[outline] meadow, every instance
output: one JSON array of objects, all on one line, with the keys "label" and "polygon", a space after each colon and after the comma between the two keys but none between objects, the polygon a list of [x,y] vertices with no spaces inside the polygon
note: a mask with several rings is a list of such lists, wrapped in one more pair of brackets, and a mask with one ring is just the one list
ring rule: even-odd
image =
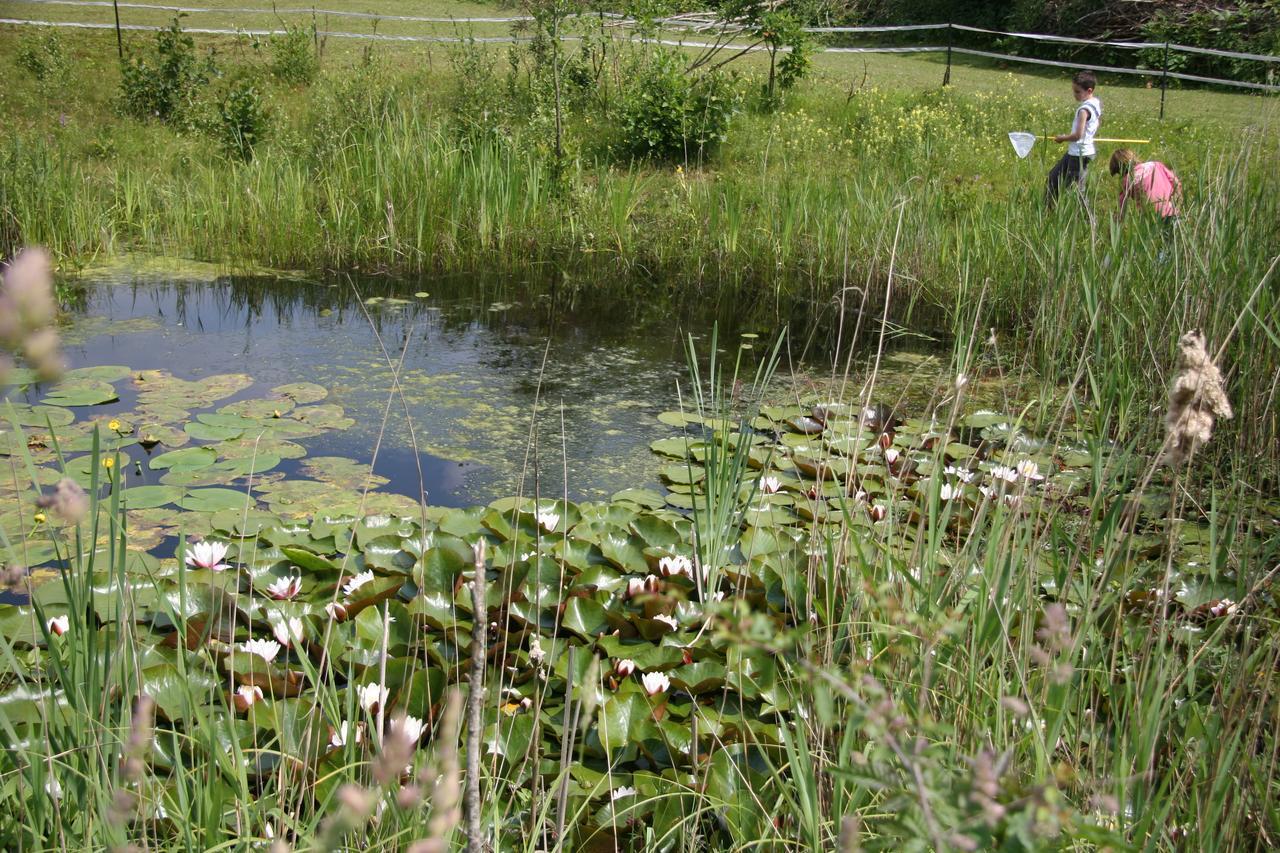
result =
[{"label": "meadow", "polygon": [[[272,452],[344,422],[321,386],[285,386],[211,410],[243,387],[235,376],[186,381],[112,366],[45,384],[32,372],[8,380],[46,395],[40,405],[7,405],[9,557],[37,544],[66,569],[0,613],[0,722],[11,745],[0,763],[3,844],[19,849],[484,849],[681,850],[1272,849],[1280,832],[1276,617],[1279,328],[1274,264],[1280,245],[1275,99],[1176,89],[1160,122],[1157,91],[1104,79],[1105,134],[1152,139],[1140,152],[1173,165],[1187,190],[1175,232],[1138,215],[1117,221],[1113,180],[1095,165],[1087,209],[1071,196],[1047,211],[1041,186],[1054,150],[1043,140],[1025,161],[1013,155],[1007,131],[1064,131],[1072,107],[1065,78],[959,64],[945,90],[937,60],[816,55],[812,72],[776,100],[763,96],[764,58],[747,57],[706,96],[724,119],[703,149],[637,155],[621,131],[662,81],[650,48],[625,41],[573,43],[547,67],[548,46],[374,47],[330,39],[313,81],[284,82],[279,48],[256,38],[198,37],[220,69],[180,122],[124,117],[112,33],[60,34],[66,64],[42,81],[19,69],[0,98],[0,245],[47,245],[66,274],[100,256],[136,250],[258,268],[406,273],[489,270],[523,275],[548,290],[614,288],[618,298],[663,304],[696,299],[772,315],[786,338],[690,345],[684,409],[666,413],[652,447],[665,491],[627,490],[600,504],[523,493],[468,510],[352,502],[304,513],[254,492],[246,445]],[[1235,411],[1198,455],[1169,464],[1163,416],[1170,381],[1191,369],[1188,330],[1202,328]],[[916,368],[927,394],[880,407],[882,360],[903,342],[926,341],[938,356]],[[130,487],[124,478],[151,423],[201,443],[163,453],[164,485]],[[829,364],[827,382],[777,389],[781,348]],[[176,535],[161,555],[129,545],[138,515],[163,508]],[[131,385],[141,389],[137,411],[110,423],[69,413]],[[38,492],[64,478],[90,503],[37,510]],[[29,31],[0,31],[0,62],[12,67]]]}]

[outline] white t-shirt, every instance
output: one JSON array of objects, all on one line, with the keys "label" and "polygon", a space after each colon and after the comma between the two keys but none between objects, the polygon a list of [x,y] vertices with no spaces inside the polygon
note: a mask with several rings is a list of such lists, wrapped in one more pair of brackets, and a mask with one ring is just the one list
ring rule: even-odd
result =
[{"label": "white t-shirt", "polygon": [[1090,96],[1078,106],[1072,125],[1073,132],[1079,118],[1080,112],[1085,111],[1084,132],[1080,140],[1070,143],[1067,149],[1067,153],[1072,156],[1094,157],[1096,153],[1094,138],[1099,127],[1102,109],[1100,100],[1095,96]]}]

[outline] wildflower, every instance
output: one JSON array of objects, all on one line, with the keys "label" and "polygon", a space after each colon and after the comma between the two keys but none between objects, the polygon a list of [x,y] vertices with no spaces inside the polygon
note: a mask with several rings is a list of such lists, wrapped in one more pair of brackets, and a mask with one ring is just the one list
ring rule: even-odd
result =
[{"label": "wildflower", "polygon": [[57,483],[52,492],[41,496],[36,502],[38,507],[50,510],[68,524],[78,523],[87,514],[90,504],[88,496],[82,487],[70,478],[63,478]]},{"label": "wildflower", "polygon": [[625,598],[632,598],[646,591],[646,583],[645,579],[637,578],[628,578]]},{"label": "wildflower", "polygon": [[282,647],[281,643],[274,640],[256,639],[251,639],[241,644],[241,650],[249,654],[253,654],[258,656],[268,663],[272,662],[278,655]]},{"label": "wildflower", "polygon": [[290,600],[296,597],[301,591],[301,581],[300,576],[294,575],[286,578],[280,578],[268,585],[267,590],[269,595],[276,600]]},{"label": "wildflower", "polygon": [[243,685],[237,689],[236,693],[232,699],[237,710],[243,711],[265,698],[262,689],[256,685]]},{"label": "wildflower", "polygon": [[635,788],[627,786],[622,786],[615,789],[611,792],[611,801],[616,801],[624,797],[635,796],[637,792]]},{"label": "wildflower", "polygon": [[358,590],[366,584],[374,580],[374,574],[371,570],[367,570],[356,575],[343,585],[343,591],[346,596],[350,597]]},{"label": "wildflower", "polygon": [[990,472],[990,476],[994,479],[1009,483],[1015,483],[1019,476],[1019,471],[1015,468],[1006,466],[996,465],[991,468]]},{"label": "wildflower", "polygon": [[388,688],[383,685],[372,682],[358,689],[358,700],[361,707],[371,714],[377,713],[378,708],[386,702],[389,694]]},{"label": "wildflower", "polygon": [[364,732],[364,723],[358,723],[353,725],[350,721],[342,720],[337,728],[331,726],[329,744],[331,748],[339,749],[345,746],[350,738],[354,744],[362,743]]},{"label": "wildflower", "polygon": [[66,615],[50,618],[47,624],[48,631],[55,636],[62,636],[69,632],[70,628],[69,617]]},{"label": "wildflower", "polygon": [[1015,467],[1017,474],[1028,480],[1043,480],[1044,476],[1040,474],[1038,464],[1032,460],[1029,459],[1019,460]]},{"label": "wildflower", "polygon": [[332,621],[340,622],[344,621],[347,617],[348,612],[346,607],[340,603],[336,602],[329,602],[324,608],[326,613]]},{"label": "wildflower", "polygon": [[1239,608],[1237,603],[1228,598],[1224,598],[1210,606],[1209,611],[1213,617],[1221,617],[1233,614]]},{"label": "wildflower", "polygon": [[108,423],[108,429],[115,432],[119,432],[121,428],[121,424],[119,420],[115,419],[111,419]]},{"label": "wildflower", "polygon": [[767,494],[775,494],[780,490],[781,484],[777,477],[770,476],[766,476],[759,479],[759,487],[762,493]]},{"label": "wildflower", "polygon": [[670,679],[666,674],[658,672],[652,672],[650,673],[644,673],[641,677],[642,684],[645,690],[647,695],[651,697],[666,692],[670,686]]},{"label": "wildflower", "polygon": [[659,572],[666,577],[673,577],[681,575],[692,577],[692,571],[693,567],[692,562],[688,557],[681,555],[675,555],[676,556],[662,557],[659,561]]},{"label": "wildflower", "polygon": [[655,621],[667,626],[673,631],[678,630],[678,623],[673,617],[663,614],[658,614],[653,617]]},{"label": "wildflower", "polygon": [[229,546],[224,543],[218,542],[204,541],[196,543],[186,550],[185,561],[187,565],[216,572],[220,572],[230,568],[224,561]]},{"label": "wildflower", "polygon": [[536,518],[538,524],[546,532],[550,533],[554,531],[560,520],[560,515],[553,511],[547,510],[538,512]]},{"label": "wildflower", "polygon": [[636,664],[634,660],[630,659],[617,659],[614,664],[614,672],[620,678],[627,678],[636,671]]},{"label": "wildflower", "polygon": [[1169,390],[1169,407],[1166,417],[1166,451],[1161,460],[1175,465],[1188,461],[1197,449],[1211,439],[1215,418],[1228,419],[1233,417],[1232,408],[1225,394],[1221,373],[1206,351],[1204,337],[1199,331],[1184,333],[1179,340],[1178,371]]}]

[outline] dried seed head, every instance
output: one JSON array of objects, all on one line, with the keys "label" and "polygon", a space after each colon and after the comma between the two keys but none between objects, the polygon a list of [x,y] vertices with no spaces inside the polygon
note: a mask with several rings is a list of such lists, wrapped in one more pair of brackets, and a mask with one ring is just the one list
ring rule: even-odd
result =
[{"label": "dried seed head", "polygon": [[40,508],[48,509],[68,524],[78,523],[87,514],[90,502],[88,496],[82,487],[70,478],[63,478],[56,485],[53,491],[41,496],[36,503]]},{"label": "dried seed head", "polygon": [[1179,351],[1177,372],[1169,389],[1169,406],[1166,418],[1166,450],[1162,460],[1172,465],[1178,465],[1189,461],[1196,451],[1211,439],[1215,418],[1228,419],[1233,418],[1233,412],[1224,390],[1221,373],[1207,352],[1203,335],[1198,330],[1182,334],[1178,344]]}]

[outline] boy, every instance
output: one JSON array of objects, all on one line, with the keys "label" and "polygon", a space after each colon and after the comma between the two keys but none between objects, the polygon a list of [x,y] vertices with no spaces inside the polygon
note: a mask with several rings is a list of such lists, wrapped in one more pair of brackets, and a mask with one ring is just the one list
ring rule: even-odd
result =
[{"label": "boy", "polygon": [[1171,225],[1179,215],[1178,203],[1181,193],[1181,185],[1175,174],[1164,164],[1158,161],[1139,162],[1135,153],[1131,149],[1123,148],[1114,152],[1110,159],[1109,174],[1121,178],[1120,203],[1117,220],[1123,217],[1131,201],[1151,207],[1166,225]]},{"label": "boy", "polygon": [[1074,75],[1072,83],[1073,96],[1079,105],[1076,110],[1071,133],[1053,136],[1056,143],[1069,142],[1067,151],[1049,173],[1046,200],[1050,208],[1055,204],[1062,184],[1078,184],[1083,194],[1085,171],[1097,152],[1093,141],[1099,127],[1102,111],[1101,101],[1093,94],[1097,84],[1095,75],[1088,71],[1080,71]]}]

